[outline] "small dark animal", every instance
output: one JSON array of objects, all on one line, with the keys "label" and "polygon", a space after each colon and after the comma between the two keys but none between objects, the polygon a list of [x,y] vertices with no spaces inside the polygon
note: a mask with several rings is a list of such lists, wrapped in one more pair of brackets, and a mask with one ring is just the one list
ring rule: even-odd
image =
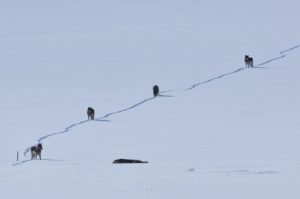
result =
[{"label": "small dark animal", "polygon": [[88,107],[87,111],[88,119],[89,121],[89,119],[94,120],[95,112],[95,111],[92,107]]},{"label": "small dark animal", "polygon": [[39,156],[40,161],[41,159],[41,152],[43,148],[41,143],[40,143],[36,146],[32,146],[31,149],[31,159],[37,159],[37,156]]},{"label": "small dark animal", "polygon": [[156,85],[154,85],[153,88],[153,93],[154,97],[158,95],[159,93],[159,87]]},{"label": "small dark animal", "polygon": [[114,160],[113,163],[114,164],[123,164],[126,163],[124,164],[128,163],[126,164],[131,163],[148,163],[148,161],[144,161],[131,159],[116,159],[118,160]]},{"label": "small dark animal", "polygon": [[245,60],[246,67],[253,67],[253,58],[248,55],[245,55],[244,62]]}]

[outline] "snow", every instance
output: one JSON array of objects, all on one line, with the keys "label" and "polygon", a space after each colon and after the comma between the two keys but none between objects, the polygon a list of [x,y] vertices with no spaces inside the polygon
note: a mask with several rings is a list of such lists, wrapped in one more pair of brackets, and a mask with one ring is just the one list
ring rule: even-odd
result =
[{"label": "snow", "polygon": [[[61,1],[41,2],[29,1],[4,1],[0,3],[0,54],[1,81],[0,116],[1,123],[0,130],[0,189],[2,198],[126,198],[194,198],[231,199],[249,198],[298,199],[300,195],[298,184],[300,176],[300,162],[298,156],[300,137],[298,133],[300,126],[298,119],[300,115],[299,70],[300,35],[298,2],[290,0],[282,2],[266,1],[186,1],[116,1]],[[43,143],[42,160],[30,161],[30,153],[23,154],[27,148],[39,142]],[[117,158],[129,158],[149,161],[149,164],[117,165],[111,163]],[[245,54],[252,56],[256,67],[245,69],[243,59]],[[92,106],[96,112],[96,121],[87,121],[86,108]],[[160,86],[161,96],[152,98],[152,87],[155,83]],[[20,154],[20,161],[16,162],[17,150]]]}]

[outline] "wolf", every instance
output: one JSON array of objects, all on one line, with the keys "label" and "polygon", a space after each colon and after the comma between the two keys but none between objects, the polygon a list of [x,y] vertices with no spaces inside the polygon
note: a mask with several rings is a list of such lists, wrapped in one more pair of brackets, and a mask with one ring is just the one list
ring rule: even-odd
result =
[{"label": "wolf", "polygon": [[253,58],[248,55],[245,55],[244,62],[245,60],[246,67],[253,67]]},{"label": "wolf", "polygon": [[113,164],[117,164],[130,163],[148,163],[148,161],[144,161],[131,159],[116,159],[118,160],[114,160],[113,163]]},{"label": "wolf", "polygon": [[153,88],[153,93],[154,97],[158,95],[159,93],[159,87],[156,85],[154,85]]},{"label": "wolf", "polygon": [[89,119],[94,120],[95,112],[95,111],[92,107],[88,107],[87,111],[88,119],[89,121]]},{"label": "wolf", "polygon": [[41,161],[41,152],[43,148],[41,143],[40,143],[36,146],[32,146],[31,149],[31,159],[37,159],[38,156]]}]

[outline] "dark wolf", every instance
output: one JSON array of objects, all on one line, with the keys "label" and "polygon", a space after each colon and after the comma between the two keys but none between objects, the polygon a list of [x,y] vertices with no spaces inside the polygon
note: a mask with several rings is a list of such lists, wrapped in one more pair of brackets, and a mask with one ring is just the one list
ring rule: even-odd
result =
[{"label": "dark wolf", "polygon": [[154,85],[153,88],[153,93],[154,97],[158,95],[159,93],[159,87],[156,85]]},{"label": "dark wolf", "polygon": [[128,163],[126,164],[131,163],[148,163],[148,161],[144,161],[131,159],[116,159],[118,160],[114,160],[113,163],[114,164],[123,164],[126,163],[124,164]]},{"label": "dark wolf", "polygon": [[245,55],[244,62],[245,60],[246,67],[253,67],[253,58],[248,55]]},{"label": "dark wolf", "polygon": [[89,121],[89,119],[94,120],[95,112],[95,111],[92,107],[88,107],[87,111],[88,119]]},{"label": "dark wolf", "polygon": [[43,148],[41,143],[40,143],[36,146],[32,146],[31,149],[31,159],[37,159],[38,156],[41,161],[41,152]]}]

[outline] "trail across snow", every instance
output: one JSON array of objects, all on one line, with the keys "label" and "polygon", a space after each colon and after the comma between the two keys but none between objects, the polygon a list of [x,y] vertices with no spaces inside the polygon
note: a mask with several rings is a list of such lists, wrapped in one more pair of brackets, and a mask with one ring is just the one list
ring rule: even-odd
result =
[{"label": "trail across snow", "polygon": [[[127,108],[122,109],[120,110],[105,114],[104,116],[97,118],[94,120],[85,120],[72,124],[64,129],[63,131],[55,132],[56,133],[51,133],[39,138],[36,143],[41,143],[50,137],[63,134],[68,132],[73,128],[77,126],[82,125],[89,122],[109,122],[108,118],[114,115],[129,111],[138,107],[146,103],[155,99],[157,97],[151,97],[142,100]],[[230,72],[214,77],[207,80],[196,83],[189,87],[184,89],[178,90],[168,90],[160,92],[159,98],[160,97],[174,97],[170,95],[165,95],[165,93],[170,93],[180,91],[189,91],[194,89],[201,85],[206,84],[211,82],[231,75],[236,74],[245,70],[249,68],[242,67]],[[286,53],[296,49],[300,47],[300,45],[296,45],[296,46],[290,48],[279,52],[280,56],[270,59],[258,64],[254,65],[253,69],[254,68],[262,68],[261,66],[265,65],[269,63],[286,57]],[[20,165],[29,161],[31,160],[25,160],[20,162],[12,164],[15,165],[13,166]],[[26,154],[30,151],[31,146],[26,148],[23,154],[26,158]],[[59,161],[57,160],[50,160],[53,161]],[[48,159],[43,159],[46,160]]]}]

